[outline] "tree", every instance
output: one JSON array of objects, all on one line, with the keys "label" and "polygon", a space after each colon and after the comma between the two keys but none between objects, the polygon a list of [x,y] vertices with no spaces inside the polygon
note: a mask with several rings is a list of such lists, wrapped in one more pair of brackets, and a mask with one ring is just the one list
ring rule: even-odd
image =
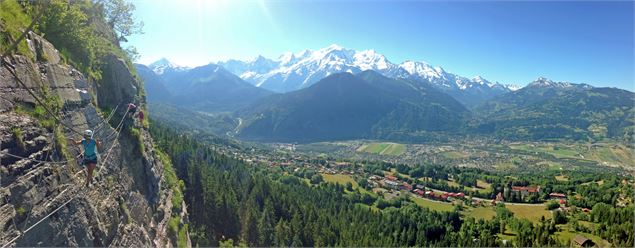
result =
[{"label": "tree", "polygon": [[347,182],[346,185],[346,190],[351,191],[353,191],[353,186],[351,182]]},{"label": "tree", "polygon": [[136,62],[140,57],[140,55],[135,46],[129,46],[124,49],[124,52],[127,54],[131,61]]},{"label": "tree", "polygon": [[565,214],[560,211],[554,211],[553,217],[554,219],[555,224],[563,224],[567,223],[567,218]]},{"label": "tree", "polygon": [[552,210],[557,208],[561,206],[560,205],[558,202],[554,201],[549,201],[546,205],[546,209],[548,210]]},{"label": "tree", "polygon": [[322,182],[323,181],[323,177],[319,174],[316,174],[311,177],[310,182],[313,184],[318,184]]},{"label": "tree", "polygon": [[101,4],[102,3],[105,8],[107,24],[116,32],[118,42],[124,41],[123,42],[127,41],[126,37],[135,34],[143,34],[142,29],[145,24],[141,21],[139,22],[135,21],[133,14],[135,7],[132,3],[129,3],[124,0],[102,0]]}]

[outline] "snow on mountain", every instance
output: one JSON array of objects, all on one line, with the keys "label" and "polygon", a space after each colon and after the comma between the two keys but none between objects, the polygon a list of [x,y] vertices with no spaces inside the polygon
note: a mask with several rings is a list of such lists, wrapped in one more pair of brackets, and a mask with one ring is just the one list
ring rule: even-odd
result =
[{"label": "snow on mountain", "polygon": [[257,86],[279,92],[287,92],[307,87],[329,75],[340,72],[358,73],[367,70],[375,70],[386,76],[396,78],[405,78],[421,80],[430,83],[436,87],[448,90],[468,90],[475,87],[481,90],[488,90],[485,88],[497,88],[504,91],[510,91],[507,86],[497,83],[490,82],[480,77],[470,79],[447,72],[440,67],[434,67],[424,62],[406,61],[400,64],[391,63],[384,55],[378,53],[374,50],[355,51],[335,44],[315,51],[305,50],[298,53],[287,52],[272,61],[261,56],[249,61],[230,60],[217,63],[247,81]]},{"label": "snow on mountain", "polygon": [[232,60],[223,61],[218,64],[253,85],[277,92],[288,92],[307,87],[320,80],[334,73],[347,72],[355,74],[367,70],[374,70],[388,77],[406,79],[429,84],[449,94],[466,105],[476,104],[494,96],[519,89],[518,87],[489,81],[479,76],[471,79],[445,71],[443,68],[423,62],[411,61],[405,61],[399,64],[392,63],[383,55],[378,53],[374,50],[357,51],[339,46],[334,44],[318,50],[304,50],[297,53],[287,52],[281,55],[276,59],[268,59],[261,56],[248,61]]},{"label": "snow on mountain", "polygon": [[540,77],[526,86],[528,87],[549,87],[562,88],[566,88],[574,86],[574,84],[567,82],[556,82],[551,80],[544,77]]},{"label": "snow on mountain", "polygon": [[513,84],[505,84],[504,86],[508,89],[512,91],[516,91],[522,88],[522,86],[520,86]]},{"label": "snow on mountain", "polygon": [[162,58],[148,65],[148,67],[158,75],[160,75],[168,71],[183,71],[191,69],[188,67],[176,65],[165,58]]}]

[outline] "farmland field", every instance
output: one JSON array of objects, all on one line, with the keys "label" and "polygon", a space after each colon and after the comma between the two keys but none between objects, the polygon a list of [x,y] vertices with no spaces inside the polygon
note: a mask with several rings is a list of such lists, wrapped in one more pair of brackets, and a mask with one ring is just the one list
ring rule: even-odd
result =
[{"label": "farmland field", "polygon": [[527,204],[520,205],[516,205],[506,204],[505,207],[515,214],[513,215],[518,218],[522,218],[527,219],[533,222],[539,222],[543,215],[546,219],[552,216],[550,212],[546,209],[545,205],[541,204],[533,205],[525,205]]},{"label": "farmland field", "polygon": [[401,144],[384,142],[385,143],[371,143],[360,146],[357,150],[357,152],[361,152],[372,153],[383,155],[391,155],[395,156],[400,155],[405,151],[405,145]]},{"label": "farmland field", "polygon": [[363,193],[369,194],[373,196],[376,196],[376,194],[372,192],[358,186],[358,184],[351,176],[342,174],[327,174],[325,173],[321,174],[324,180],[324,181],[328,182],[337,183],[342,185],[346,185],[349,181],[352,185],[354,190],[355,189],[359,189],[360,192]]},{"label": "farmland field", "polygon": [[358,185],[353,178],[348,175],[340,174],[320,174],[322,175],[324,180],[328,182],[332,182],[344,185],[349,182],[353,185],[354,188],[358,187]]},{"label": "farmland field", "polygon": [[468,155],[464,153],[456,151],[446,151],[448,152],[443,152],[442,154],[444,157],[452,159],[463,158],[467,157]]},{"label": "farmland field", "polygon": [[426,207],[431,209],[433,210],[450,212],[454,210],[454,206],[450,203],[442,202],[435,201],[419,197],[411,197],[410,199],[418,205],[422,207]]},{"label": "farmland field", "polygon": [[560,227],[565,230],[562,230],[554,233],[556,238],[557,238],[562,242],[566,244],[569,244],[571,240],[572,239],[577,235],[581,235],[592,240],[597,246],[598,247],[610,247],[610,244],[605,240],[595,235],[587,233],[577,233],[573,232],[567,228],[565,227],[569,225],[567,225]]},{"label": "farmland field", "polygon": [[464,211],[465,216],[473,217],[477,219],[482,219],[489,220],[493,219],[496,215],[496,214],[493,208],[489,207],[477,207],[479,208],[474,208]]}]

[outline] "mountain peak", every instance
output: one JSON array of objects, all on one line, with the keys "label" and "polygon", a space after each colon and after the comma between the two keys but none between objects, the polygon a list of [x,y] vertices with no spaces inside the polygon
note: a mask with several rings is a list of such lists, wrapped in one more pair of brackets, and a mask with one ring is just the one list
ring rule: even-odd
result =
[{"label": "mountain peak", "polygon": [[528,86],[535,87],[545,87],[564,88],[573,86],[573,84],[568,82],[556,82],[542,76],[540,77],[529,84],[528,85]]},{"label": "mountain peak", "polygon": [[171,62],[166,58],[164,57],[148,65],[148,67],[158,75],[162,74],[168,70],[176,71],[180,71],[188,69],[188,67],[180,66]]},{"label": "mountain peak", "polygon": [[336,44],[332,44],[324,49],[329,50],[342,50],[345,49],[341,46]]},{"label": "mountain peak", "polygon": [[482,77],[480,75],[475,77],[472,79],[472,80],[476,82],[481,82],[479,83],[487,82],[487,80],[486,80]]},{"label": "mountain peak", "polygon": [[164,57],[148,65],[149,67],[153,67],[169,65],[174,65],[166,58]]}]

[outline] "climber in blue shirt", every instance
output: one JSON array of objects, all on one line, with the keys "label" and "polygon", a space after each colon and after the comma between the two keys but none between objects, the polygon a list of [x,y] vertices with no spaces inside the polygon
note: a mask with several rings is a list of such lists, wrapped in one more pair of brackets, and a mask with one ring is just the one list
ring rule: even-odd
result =
[{"label": "climber in blue shirt", "polygon": [[87,166],[86,175],[87,176],[86,183],[86,187],[89,187],[92,182],[92,178],[93,172],[96,167],[98,162],[97,155],[97,149],[101,149],[101,142],[98,140],[92,138],[93,134],[92,130],[86,130],[84,133],[84,138],[80,141],[76,141],[71,138],[72,143],[75,145],[83,145],[84,151],[84,158],[82,164],[83,165]]}]

